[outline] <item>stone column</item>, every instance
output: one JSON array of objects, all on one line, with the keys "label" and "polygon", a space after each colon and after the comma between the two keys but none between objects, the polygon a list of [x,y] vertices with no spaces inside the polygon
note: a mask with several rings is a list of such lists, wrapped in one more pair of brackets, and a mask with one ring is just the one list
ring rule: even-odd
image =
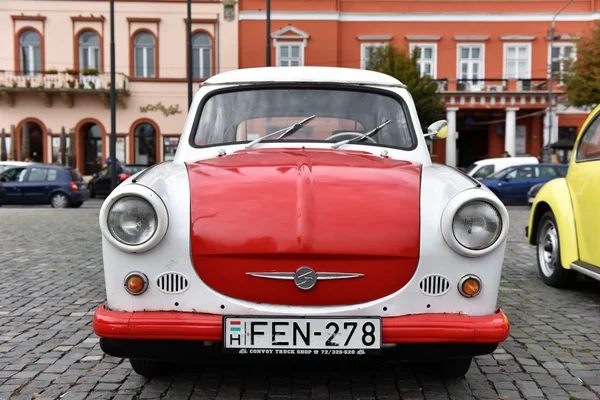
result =
[{"label": "stone column", "polygon": [[446,119],[448,123],[448,135],[446,139],[446,150],[445,154],[446,164],[452,167],[456,167],[456,140],[455,136],[456,132],[456,113],[458,110],[458,108],[447,108],[446,111],[447,112]]},{"label": "stone column", "polygon": [[516,111],[518,111],[518,108],[507,108],[506,111],[505,136],[505,151],[509,153],[513,158],[516,154]]}]

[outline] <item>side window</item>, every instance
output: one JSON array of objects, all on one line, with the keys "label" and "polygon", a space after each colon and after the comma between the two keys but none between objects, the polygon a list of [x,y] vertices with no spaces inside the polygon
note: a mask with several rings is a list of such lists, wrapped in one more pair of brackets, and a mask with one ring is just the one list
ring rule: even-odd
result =
[{"label": "side window", "polygon": [[47,175],[46,181],[55,181],[57,180],[58,172],[56,169],[49,169]]},{"label": "side window", "polygon": [[582,135],[582,138],[578,146],[576,157],[576,161],[581,161],[600,160],[600,117],[596,117],[595,119]]},{"label": "side window", "polygon": [[505,177],[505,178],[509,179],[513,179],[516,178],[517,174],[517,171],[518,173],[519,169],[513,169],[513,170],[506,174]]},{"label": "side window", "polygon": [[103,177],[107,176],[109,171],[108,167],[103,169],[98,172],[98,177],[102,178]]},{"label": "side window", "polygon": [[[24,176],[26,173],[26,169],[24,168],[11,168],[6,170],[0,174],[0,181],[3,182],[20,182],[23,180]],[[19,180],[19,176],[21,176],[20,178]]]},{"label": "side window", "polygon": [[35,182],[46,181],[47,169],[45,168],[39,168],[33,167],[35,168],[31,168],[31,170],[27,180],[29,182]]},{"label": "side window", "polygon": [[543,167],[538,167],[539,173],[539,177],[542,178],[551,178],[558,177],[558,175],[554,167],[550,166],[541,166]]},{"label": "side window", "polygon": [[535,177],[535,172],[534,167],[523,167],[518,169],[517,170],[516,179],[530,179]]},{"label": "side window", "polygon": [[558,174],[562,177],[565,177],[567,174],[568,170],[568,166],[561,166],[557,167]]},{"label": "side window", "polygon": [[496,166],[492,165],[488,165],[482,167],[474,173],[473,177],[476,178],[484,178],[490,175],[494,172]]}]

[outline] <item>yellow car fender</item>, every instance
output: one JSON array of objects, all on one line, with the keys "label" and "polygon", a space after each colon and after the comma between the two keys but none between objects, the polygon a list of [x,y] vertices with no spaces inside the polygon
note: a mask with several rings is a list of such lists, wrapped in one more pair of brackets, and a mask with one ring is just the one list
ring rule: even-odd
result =
[{"label": "yellow car fender", "polygon": [[557,225],[560,246],[561,262],[563,268],[570,269],[570,263],[579,260],[575,222],[570,194],[567,182],[565,178],[556,178],[543,185],[536,196],[530,214],[529,224],[527,231],[528,242],[533,245],[537,244],[538,226],[543,215],[548,211],[552,211]]}]

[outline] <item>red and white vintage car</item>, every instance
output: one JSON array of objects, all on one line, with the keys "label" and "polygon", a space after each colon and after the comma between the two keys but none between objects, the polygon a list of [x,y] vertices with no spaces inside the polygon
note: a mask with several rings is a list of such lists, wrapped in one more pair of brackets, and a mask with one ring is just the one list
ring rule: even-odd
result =
[{"label": "red and white vintage car", "polygon": [[429,361],[445,376],[464,376],[474,356],[492,353],[510,332],[507,317],[496,307],[509,220],[505,206],[487,188],[452,167],[432,164],[425,137],[444,138],[447,132],[446,121],[438,121],[424,135],[410,94],[401,82],[385,74],[355,69],[313,67],[240,69],[214,76],[202,84],[193,101],[174,160],[158,164],[127,179],[108,196],[100,211],[107,302],[95,312],[93,326],[105,354],[130,359],[134,371],[149,376],[162,372],[168,364],[209,348],[219,352],[253,355],[367,356],[395,349],[399,359]]}]

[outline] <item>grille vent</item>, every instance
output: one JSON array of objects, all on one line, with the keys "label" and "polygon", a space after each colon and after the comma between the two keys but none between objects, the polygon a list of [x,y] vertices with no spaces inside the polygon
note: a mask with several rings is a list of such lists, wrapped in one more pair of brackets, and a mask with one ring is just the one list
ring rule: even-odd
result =
[{"label": "grille vent", "polygon": [[442,295],[449,291],[450,287],[450,281],[446,277],[439,275],[429,275],[420,280],[419,287],[422,293],[428,295],[433,296],[437,296]]},{"label": "grille vent", "polygon": [[181,293],[188,289],[189,285],[189,281],[183,274],[176,272],[167,272],[160,275],[156,278],[156,283],[159,290],[165,293],[170,294],[174,294]]}]

